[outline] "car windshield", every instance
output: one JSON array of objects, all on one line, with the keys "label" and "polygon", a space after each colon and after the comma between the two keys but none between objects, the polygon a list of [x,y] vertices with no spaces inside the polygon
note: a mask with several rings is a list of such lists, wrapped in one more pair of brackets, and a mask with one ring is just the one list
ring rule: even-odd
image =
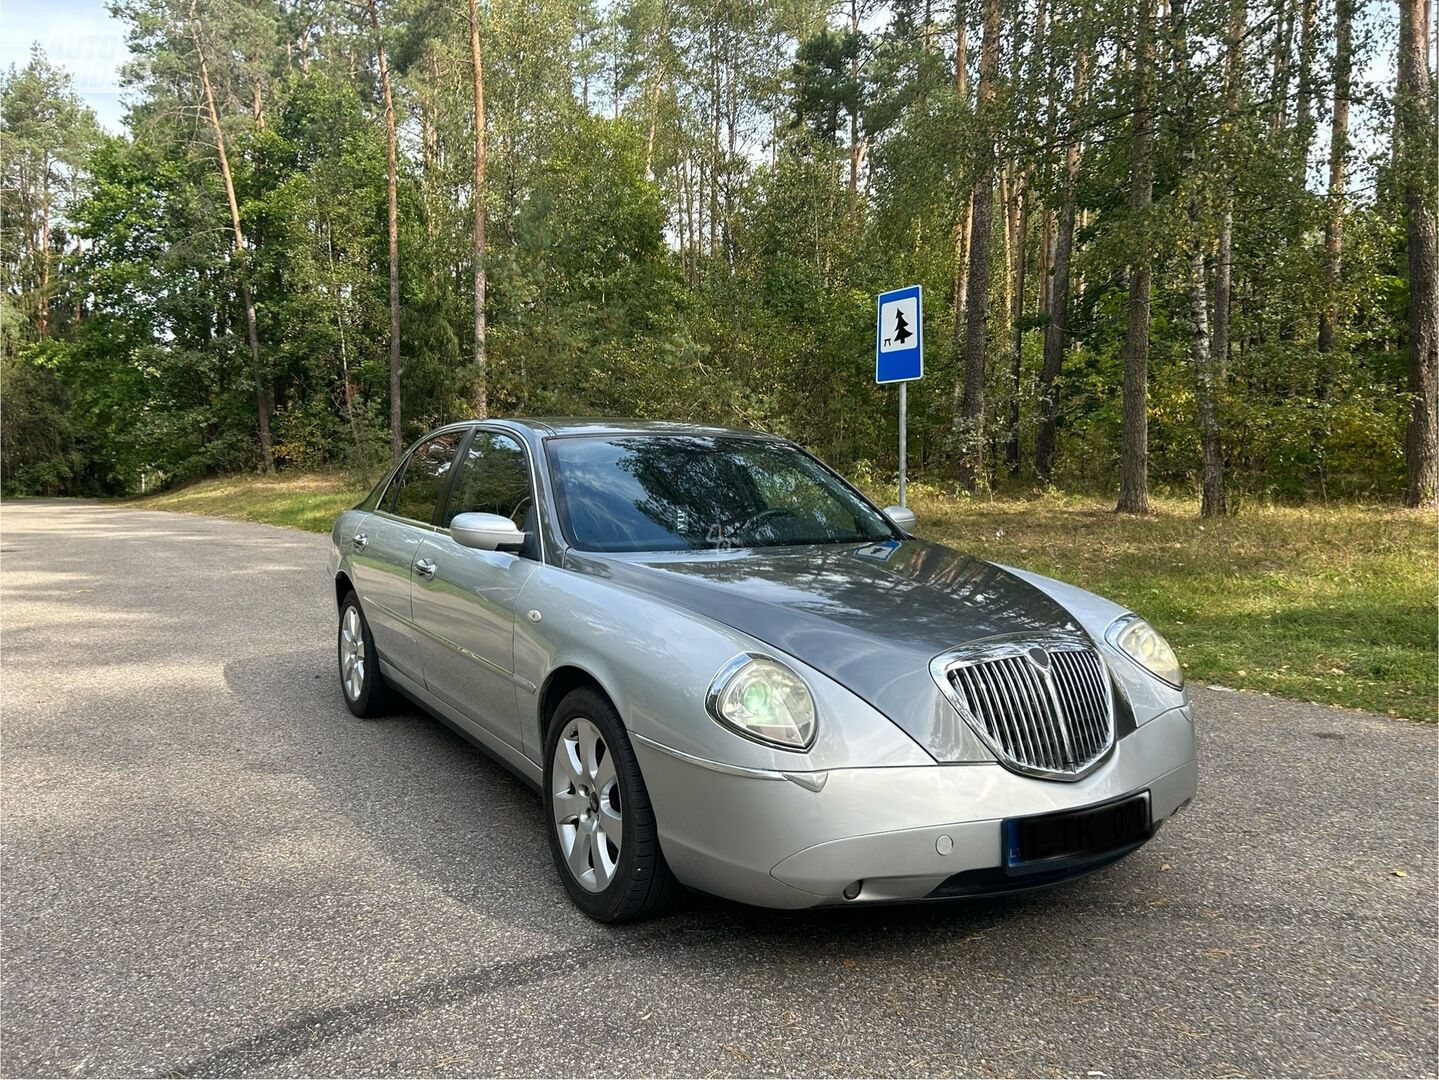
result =
[{"label": "car windshield", "polygon": [[875,542],[898,536],[885,517],[829,469],[792,446],[773,440],[735,436],[641,434],[606,437],[559,437],[547,442],[562,528],[574,547],[595,552],[669,551],[714,548]]}]

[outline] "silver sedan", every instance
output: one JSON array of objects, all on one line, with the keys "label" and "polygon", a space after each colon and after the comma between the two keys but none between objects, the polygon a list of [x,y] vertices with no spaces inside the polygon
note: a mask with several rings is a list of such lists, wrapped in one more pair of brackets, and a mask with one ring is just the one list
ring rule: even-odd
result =
[{"label": "silver sedan", "polygon": [[338,608],[339,678],[345,702],[358,717],[380,715],[396,691],[442,718],[540,790],[557,874],[577,905],[597,919],[620,922],[660,912],[687,887],[753,904],[789,908],[935,899],[1035,888],[1089,873],[1134,851],[1196,793],[1193,717],[1177,659],[1162,637],[1136,614],[1084,590],[912,537],[912,512],[879,507],[792,442],[752,432],[674,424],[580,420],[507,420],[452,424],[419,440],[361,504],[337,519],[329,568]]}]

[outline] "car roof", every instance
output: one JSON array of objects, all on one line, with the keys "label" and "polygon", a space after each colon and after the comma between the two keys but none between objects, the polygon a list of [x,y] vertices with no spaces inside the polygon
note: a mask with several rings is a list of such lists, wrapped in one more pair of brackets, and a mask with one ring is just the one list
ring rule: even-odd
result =
[{"label": "car roof", "polygon": [[494,419],[530,429],[541,435],[548,436],[584,435],[681,434],[715,436],[725,435],[747,437],[778,438],[766,433],[748,429],[697,424],[685,422],[603,417],[495,417]]}]

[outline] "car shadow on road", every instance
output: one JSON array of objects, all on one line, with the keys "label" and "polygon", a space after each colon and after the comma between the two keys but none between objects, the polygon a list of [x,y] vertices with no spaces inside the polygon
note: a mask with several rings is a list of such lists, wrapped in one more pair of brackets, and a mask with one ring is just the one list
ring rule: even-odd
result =
[{"label": "car shadow on road", "polygon": [[[351,716],[340,699],[329,647],[308,647],[226,664],[225,679],[239,700],[251,702],[269,752],[247,767],[291,774],[337,816],[336,830],[357,830],[398,875],[410,875],[491,923],[496,920],[563,945],[515,959],[479,960],[475,969],[407,987],[402,991],[303,1012],[168,1071],[176,1076],[269,1072],[286,1059],[320,1042],[350,1036],[370,1026],[545,981],[646,957],[657,969],[714,972],[739,981],[756,969],[788,971],[795,979],[812,978],[817,955],[843,967],[877,968],[953,942],[978,942],[1028,923],[1039,936],[1058,908],[1075,911],[1115,905],[1118,867],[1087,880],[1040,893],[935,904],[794,911],[767,911],[692,893],[675,913],[649,922],[622,926],[597,925],[570,905],[549,855],[538,793],[459,734],[406,701],[386,719],[361,720]],[[294,697],[282,711],[267,708],[263,691],[278,685],[293,687]],[[1144,902],[1127,895],[1120,906]]]},{"label": "car shadow on road", "polygon": [[[307,718],[303,727],[288,721],[273,724],[273,763],[253,766],[295,771],[393,862],[460,902],[492,916],[530,922],[536,909],[568,904],[549,853],[539,796],[531,787],[446,724],[402,698],[392,716],[376,720],[358,720],[342,705],[328,648],[309,648],[227,663],[224,677],[232,690],[263,714],[263,690],[280,684],[294,687],[296,696],[285,712]],[[931,904],[835,908],[793,912],[760,909],[692,893],[668,923],[723,928],[723,936],[742,935],[781,942],[813,935],[859,948],[873,947],[877,937],[968,930],[1071,899],[1081,902],[1092,886],[1107,894],[1103,881],[1123,871],[1116,866],[1091,879],[1039,893]],[[570,916],[581,925],[594,926],[576,911]]]}]

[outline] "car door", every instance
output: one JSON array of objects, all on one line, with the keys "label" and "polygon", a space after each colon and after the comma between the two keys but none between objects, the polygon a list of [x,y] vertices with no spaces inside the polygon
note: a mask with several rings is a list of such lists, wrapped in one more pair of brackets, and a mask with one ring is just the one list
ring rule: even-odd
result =
[{"label": "car door", "polygon": [[[513,679],[513,628],[518,595],[538,564],[538,534],[532,521],[533,493],[527,452],[517,437],[498,430],[479,428],[462,452],[436,530],[421,541],[412,590],[413,616],[421,638],[426,689],[479,727],[522,749],[516,684]],[[483,512],[505,515],[530,534],[525,549],[517,552],[476,550],[453,541],[447,528],[456,513]]]},{"label": "car door", "polygon": [[352,576],[381,660],[419,684],[423,676],[411,605],[411,577],[422,539],[431,534],[438,497],[443,490],[466,429],[457,429],[440,433],[418,445],[397,472],[373,512],[362,520],[350,540]]}]

